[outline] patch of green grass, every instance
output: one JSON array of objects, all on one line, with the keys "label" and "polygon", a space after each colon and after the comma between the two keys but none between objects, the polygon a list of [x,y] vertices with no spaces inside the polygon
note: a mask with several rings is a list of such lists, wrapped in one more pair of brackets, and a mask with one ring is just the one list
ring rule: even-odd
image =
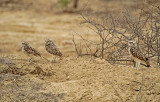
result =
[{"label": "patch of green grass", "polygon": [[71,0],[58,0],[58,3],[61,8],[64,9],[68,8],[69,4],[73,1]]}]

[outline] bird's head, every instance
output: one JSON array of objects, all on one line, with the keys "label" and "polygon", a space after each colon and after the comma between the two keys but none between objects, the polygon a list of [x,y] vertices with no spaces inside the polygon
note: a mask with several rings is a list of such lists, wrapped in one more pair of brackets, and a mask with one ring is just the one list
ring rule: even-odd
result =
[{"label": "bird's head", "polygon": [[23,43],[22,41],[22,46],[29,46],[29,43],[24,41]]},{"label": "bird's head", "polygon": [[48,45],[53,44],[53,40],[50,39],[46,39],[45,41],[46,45]]},{"label": "bird's head", "polygon": [[137,47],[137,45],[136,41],[130,40],[132,41],[128,41],[128,46],[131,47]]}]

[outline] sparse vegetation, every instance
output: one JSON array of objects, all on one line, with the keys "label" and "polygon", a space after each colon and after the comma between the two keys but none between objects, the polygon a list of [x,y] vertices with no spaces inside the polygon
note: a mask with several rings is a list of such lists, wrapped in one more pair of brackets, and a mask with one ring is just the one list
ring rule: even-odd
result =
[{"label": "sparse vegetation", "polygon": [[[160,20],[159,22],[160,15],[159,13],[160,11],[158,3],[154,2],[152,6],[148,7],[149,4],[143,4],[143,7],[137,9],[137,12],[139,12],[135,14],[131,14],[129,10],[126,10],[123,12],[117,17],[111,13],[107,14],[102,17],[92,16],[93,15],[90,16],[88,12],[87,15],[86,15],[82,13],[82,17],[84,21],[80,24],[89,24],[89,28],[94,31],[96,35],[99,40],[96,42],[93,40],[84,38],[83,35],[77,34],[80,38],[82,38],[84,42],[82,46],[85,46],[85,51],[81,48],[76,48],[78,52],[78,56],[85,55],[90,55],[103,58],[112,63],[124,61],[130,61],[128,55],[127,44],[129,40],[133,40],[137,41],[138,45],[138,48],[143,51],[147,57],[154,60],[151,61],[157,62],[158,66],[160,62],[159,52],[160,52],[158,49],[160,49],[159,44],[160,46],[159,40],[160,34],[159,36],[160,30]],[[74,41],[73,39],[74,43],[75,45],[75,39]],[[91,46],[95,46],[93,47],[91,49]],[[78,45],[74,46],[77,47]]]}]

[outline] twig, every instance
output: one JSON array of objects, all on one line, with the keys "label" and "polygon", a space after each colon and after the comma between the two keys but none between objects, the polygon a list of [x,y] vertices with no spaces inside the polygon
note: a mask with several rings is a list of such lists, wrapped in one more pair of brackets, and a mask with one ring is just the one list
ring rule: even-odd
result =
[{"label": "twig", "polygon": [[80,55],[78,51],[77,46],[75,42],[74,34],[73,33],[73,37],[72,40],[75,48],[76,54],[77,52],[77,57]]}]

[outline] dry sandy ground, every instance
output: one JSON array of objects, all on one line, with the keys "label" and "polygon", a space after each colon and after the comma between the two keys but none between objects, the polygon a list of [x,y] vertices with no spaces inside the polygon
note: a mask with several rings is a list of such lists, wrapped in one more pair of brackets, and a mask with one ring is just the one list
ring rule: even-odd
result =
[{"label": "dry sandy ground", "polygon": [[[87,26],[83,26],[79,25],[82,20],[80,15],[74,14],[51,14],[43,13],[39,14],[34,12],[28,11],[22,12],[24,11],[6,11],[4,12],[0,12],[0,53],[1,57],[0,62],[0,101],[3,102],[67,102],[119,102],[123,101],[132,102],[160,102],[160,70],[152,67],[148,68],[141,66],[139,70],[135,70],[132,65],[112,65],[105,61],[98,58],[94,58],[94,59],[90,61],[89,57],[85,56],[77,59],[72,42],[72,36],[75,32],[87,34],[87,37],[93,37],[93,39],[97,39],[91,35],[94,32],[89,31]],[[47,38],[53,39],[62,52],[63,54],[63,59],[61,60],[57,58],[55,63],[52,64],[44,60],[45,59],[36,58],[34,63],[29,63],[28,58],[25,54],[21,52],[21,41],[27,41],[35,48],[42,53],[42,55],[48,59],[51,59],[51,55],[45,51],[44,40]]]}]

